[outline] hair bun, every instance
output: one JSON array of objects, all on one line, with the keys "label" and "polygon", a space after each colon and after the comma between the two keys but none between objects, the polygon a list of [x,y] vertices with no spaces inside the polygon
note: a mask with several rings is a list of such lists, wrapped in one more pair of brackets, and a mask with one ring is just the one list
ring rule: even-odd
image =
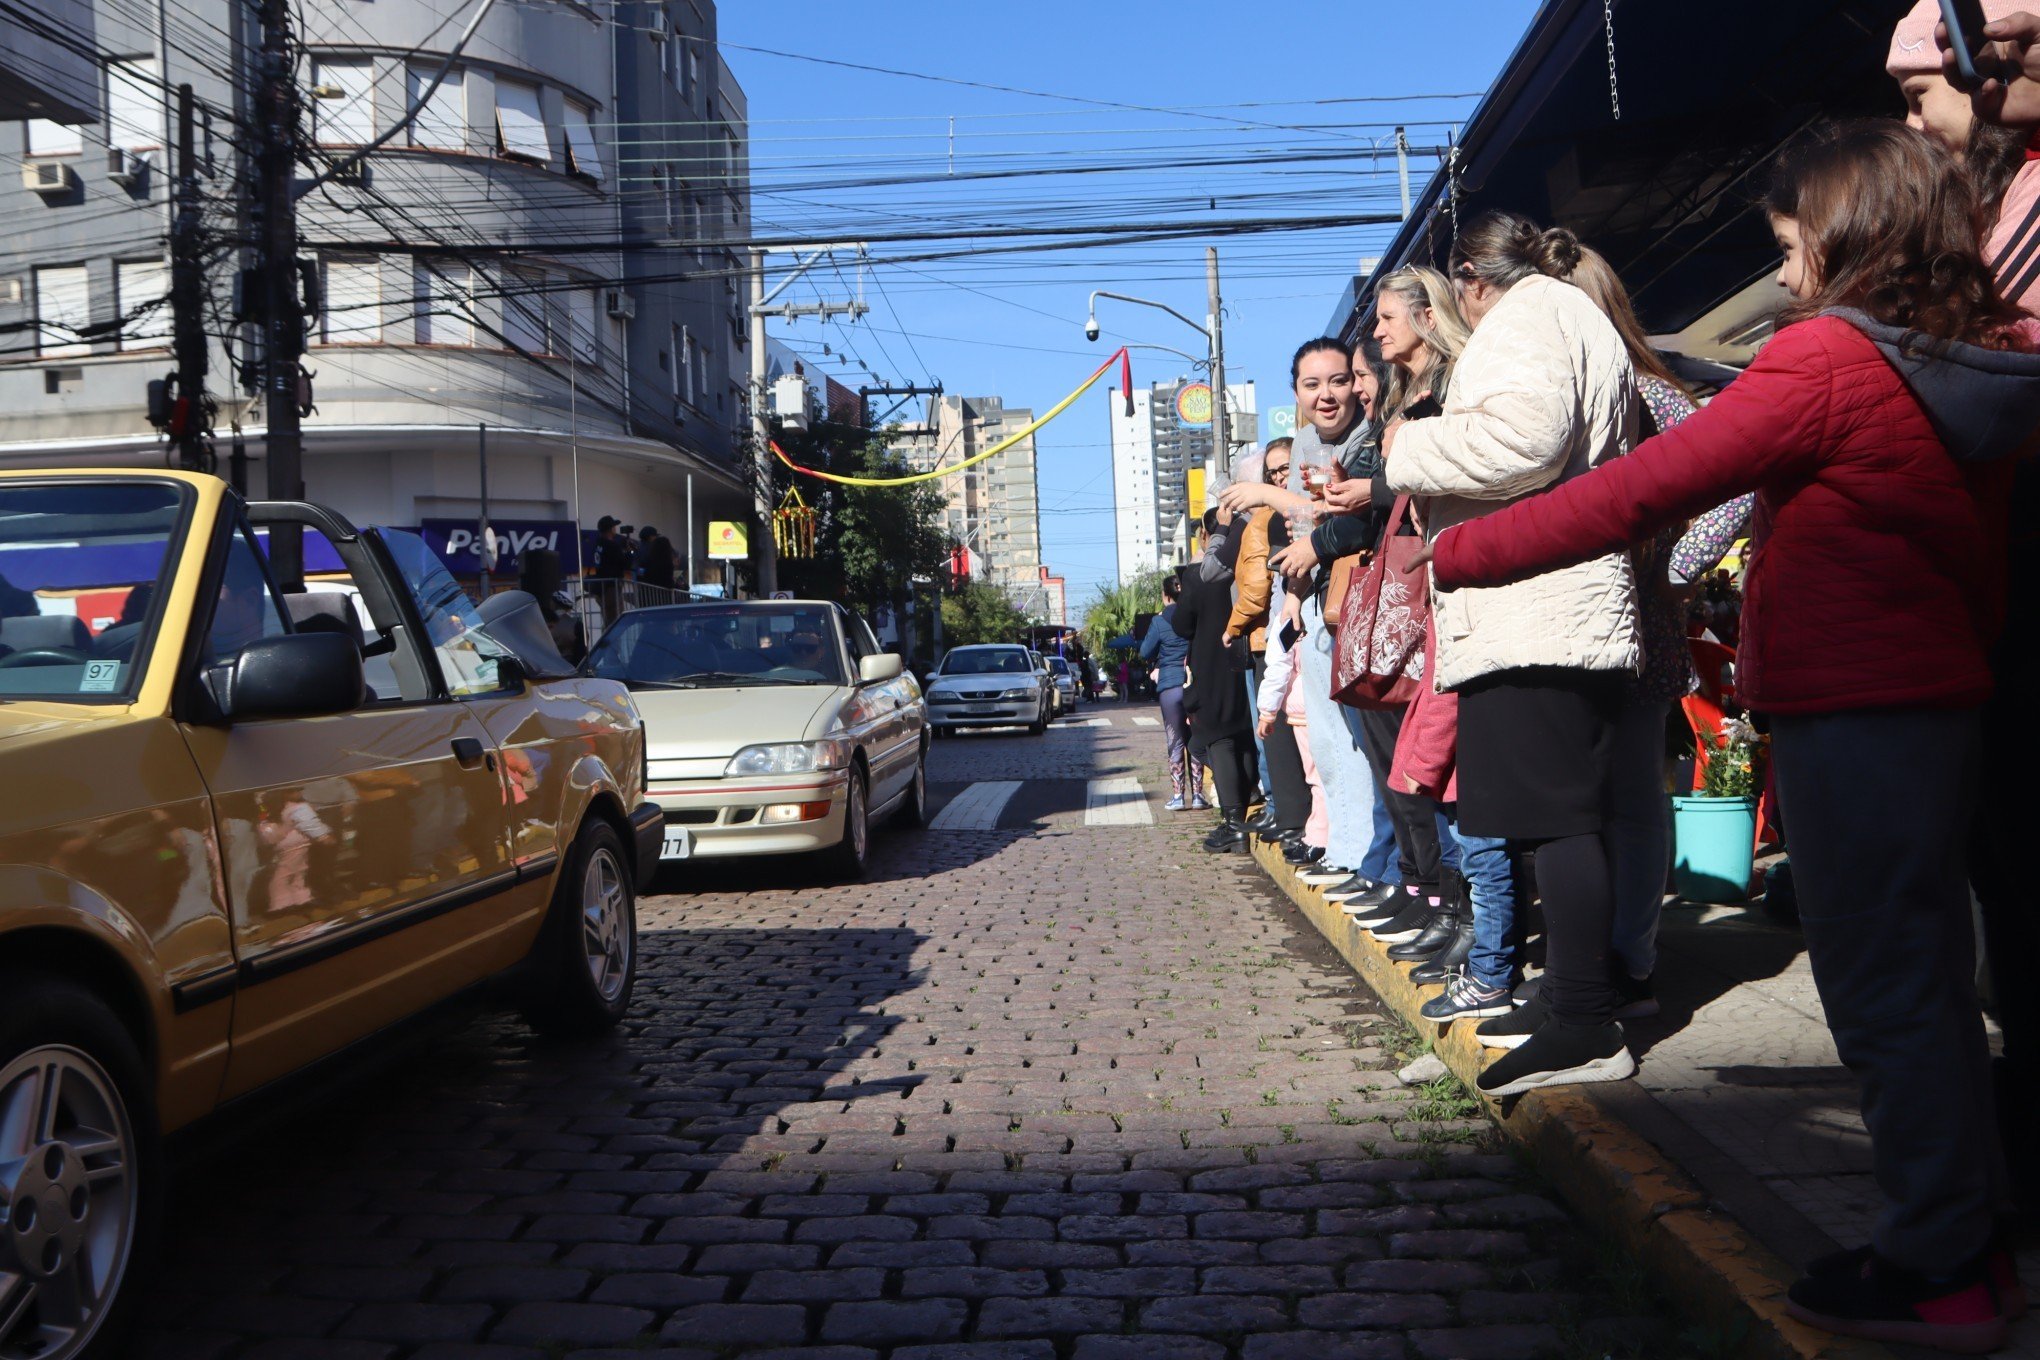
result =
[{"label": "hair bun", "polygon": [[1542,232],[1538,240],[1534,258],[1539,272],[1555,277],[1564,278],[1570,276],[1578,267],[1582,258],[1582,247],[1576,235],[1568,228],[1554,227]]}]

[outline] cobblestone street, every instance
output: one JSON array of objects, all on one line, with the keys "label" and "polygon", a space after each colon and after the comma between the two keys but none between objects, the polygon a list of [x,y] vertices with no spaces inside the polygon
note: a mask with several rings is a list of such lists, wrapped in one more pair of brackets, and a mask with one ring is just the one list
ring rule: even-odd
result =
[{"label": "cobblestone street", "polygon": [[[1591,1246],[1451,1092],[1396,1084],[1396,1032],[1334,956],[1242,857],[1217,865],[1196,846],[1208,819],[1162,812],[1161,732],[1108,704],[1109,725],[1059,726],[1042,739],[1002,733],[937,743],[929,765],[938,809],[977,785],[1002,784],[963,828],[880,832],[868,882],[830,887],[791,867],[732,861],[671,874],[641,907],[643,963],[636,1004],[622,1035],[583,1045],[540,1045],[513,1016],[466,1002],[321,1073],[288,1105],[231,1116],[221,1149],[181,1157],[169,1251],[141,1331],[144,1354],[193,1360],[510,1360],[602,1352],[704,1356],[798,1353],[816,1360],[1170,1360],[1605,1354],[1608,1339],[1653,1335],[1642,1298],[1576,1297]],[[1132,776],[1146,797],[1101,817],[1093,782]]]}]

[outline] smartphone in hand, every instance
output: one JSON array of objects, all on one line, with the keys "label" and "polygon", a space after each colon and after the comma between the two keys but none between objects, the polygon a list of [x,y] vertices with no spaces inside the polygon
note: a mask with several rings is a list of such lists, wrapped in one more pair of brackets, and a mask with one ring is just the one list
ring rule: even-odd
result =
[{"label": "smartphone in hand", "polygon": [[1940,0],[1940,6],[1956,68],[1955,86],[1965,91],[1974,91],[1982,85],[1985,77],[1978,67],[1976,57],[1989,44],[1983,33],[1986,18],[1980,0]]}]

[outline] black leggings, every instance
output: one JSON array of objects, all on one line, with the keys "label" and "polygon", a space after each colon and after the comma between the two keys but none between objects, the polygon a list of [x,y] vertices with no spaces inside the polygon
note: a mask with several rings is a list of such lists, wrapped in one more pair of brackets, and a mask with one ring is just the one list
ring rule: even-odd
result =
[{"label": "black leggings", "polygon": [[[1202,759],[1212,772],[1220,807],[1228,816],[1241,814],[1257,789],[1257,759],[1251,731],[1215,737],[1201,742]],[[1192,722],[1192,751],[1201,748],[1196,724]]]},{"label": "black leggings", "polygon": [[1402,882],[1434,890],[1441,881],[1442,858],[1437,825],[1437,804],[1430,798],[1391,789],[1387,781],[1406,708],[1362,709],[1358,712],[1361,744],[1373,774],[1376,788],[1390,816],[1399,853]]},{"label": "black leggings", "polygon": [[1309,819],[1312,797],[1294,732],[1289,725],[1286,717],[1278,714],[1263,746],[1267,762],[1270,788],[1278,829],[1301,832]]},{"label": "black leggings", "polygon": [[1545,920],[1546,970],[1541,993],[1554,1016],[1568,1024],[1597,1025],[1610,1022],[1616,1002],[1609,972],[1609,954],[1614,915],[1614,889],[1609,856],[1600,832],[1546,840],[1534,846],[1534,867]]}]

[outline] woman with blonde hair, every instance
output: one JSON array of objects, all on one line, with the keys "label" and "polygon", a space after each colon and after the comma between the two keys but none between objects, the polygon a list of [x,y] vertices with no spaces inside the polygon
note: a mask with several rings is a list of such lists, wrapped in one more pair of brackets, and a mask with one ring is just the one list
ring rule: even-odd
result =
[{"label": "woman with blonde hair", "polygon": [[1375,336],[1390,367],[1390,383],[1380,402],[1383,422],[1404,417],[1407,408],[1428,394],[1442,403],[1450,370],[1465,348],[1472,332],[1460,313],[1449,279],[1437,269],[1413,264],[1394,271],[1377,284]]}]

